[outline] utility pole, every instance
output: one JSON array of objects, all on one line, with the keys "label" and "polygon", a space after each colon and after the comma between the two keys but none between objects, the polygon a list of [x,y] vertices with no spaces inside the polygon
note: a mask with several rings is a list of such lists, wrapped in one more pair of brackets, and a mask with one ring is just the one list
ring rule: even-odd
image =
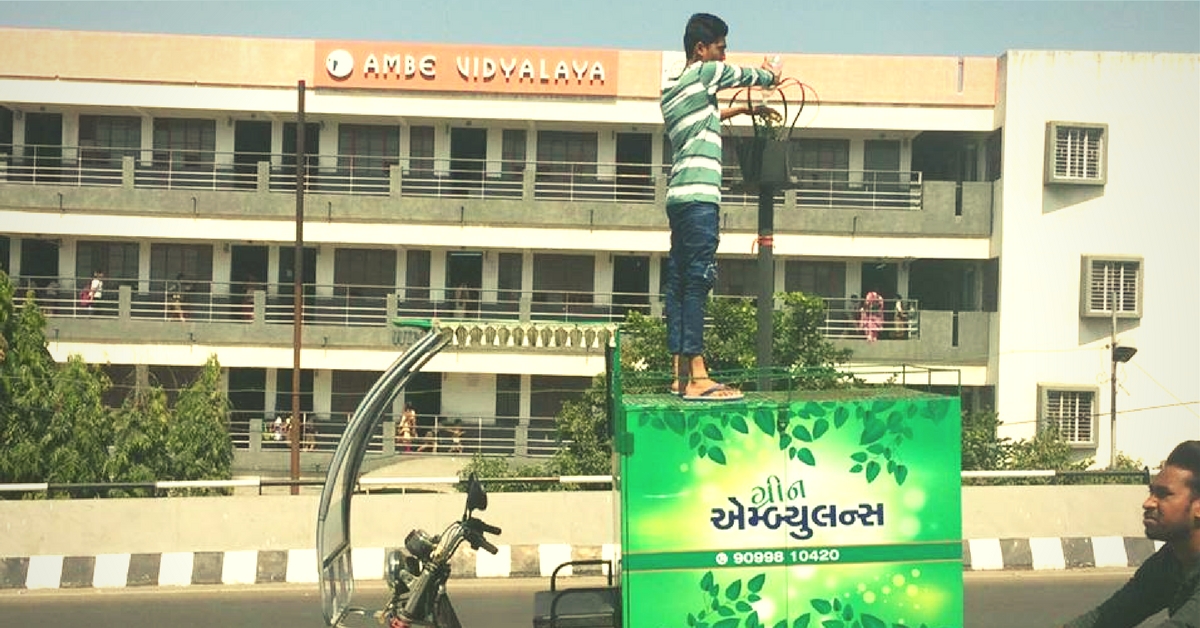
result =
[{"label": "utility pole", "polygon": [[759,391],[769,391],[772,387],[772,379],[769,372],[772,366],[774,291],[773,228],[775,187],[761,182],[758,188],[758,214],[757,265],[759,285],[757,303],[756,365],[759,373]]},{"label": "utility pole", "polygon": [[1118,362],[1117,355],[1116,332],[1117,317],[1116,312],[1116,293],[1110,291],[1110,306],[1111,316],[1110,347],[1111,369],[1110,386],[1110,461],[1109,468],[1114,469],[1116,465],[1116,428],[1117,412],[1116,408],[1117,394],[1117,366]]},{"label": "utility pole", "polygon": [[[303,327],[303,263],[304,259],[303,230],[306,154],[305,125],[305,81],[301,80],[298,84],[298,113],[296,131],[296,189],[295,234],[293,268],[293,360],[291,392],[292,421],[289,435],[290,439],[290,476],[294,483],[299,480],[300,468],[300,445],[302,416],[300,400],[302,331]],[[292,483],[291,495],[299,495],[299,484]]]}]

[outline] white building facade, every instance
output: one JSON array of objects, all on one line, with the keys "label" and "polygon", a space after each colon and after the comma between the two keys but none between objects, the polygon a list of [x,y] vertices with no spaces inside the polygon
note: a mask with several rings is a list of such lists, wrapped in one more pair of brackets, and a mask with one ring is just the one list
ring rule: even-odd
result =
[{"label": "white building facade", "polygon": [[[141,35],[8,29],[0,44],[0,264],[48,308],[51,351],[60,361],[73,352],[105,367],[116,385],[109,401],[153,380],[169,389],[215,353],[226,373],[236,439],[290,409],[298,83],[304,81],[307,186],[304,201],[302,409],[322,448],[330,446],[363,393],[406,343],[387,323],[398,315],[453,319],[457,338],[405,392],[426,423],[464,423],[478,450],[535,455],[552,450],[553,414],[605,367],[601,345],[627,310],[661,314],[660,284],[669,240],[662,202],[670,158],[656,99],[662,76],[680,63],[678,53],[661,52]],[[1039,425],[1054,424],[1086,455],[1105,465],[1110,454],[1110,302],[1116,302],[1118,344],[1138,351],[1117,368],[1117,449],[1154,465],[1180,440],[1200,436],[1200,333],[1192,319],[1200,308],[1200,189],[1200,86],[1196,55],[1012,52],[998,59],[784,55],[785,70],[815,88],[792,138],[791,167],[801,184],[776,199],[775,290],[817,294],[829,305],[824,333],[854,351],[854,364],[923,368],[922,383],[963,394],[967,407],[997,409],[1008,437],[1029,437]],[[742,192],[729,140],[717,297],[753,298],[757,199]],[[857,303],[871,291],[887,300],[885,327],[873,342],[858,326]],[[105,298],[87,310],[76,297],[97,270],[105,272]],[[176,307],[170,283],[187,285]],[[758,54],[730,58],[757,66]]]}]

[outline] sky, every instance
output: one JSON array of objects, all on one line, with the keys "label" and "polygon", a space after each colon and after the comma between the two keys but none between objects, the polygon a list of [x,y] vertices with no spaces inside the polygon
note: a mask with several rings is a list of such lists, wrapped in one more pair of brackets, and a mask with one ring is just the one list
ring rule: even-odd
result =
[{"label": "sky", "polygon": [[288,38],[599,48],[660,51],[681,48],[683,26],[691,12],[714,12],[730,23],[730,51],[798,53],[977,56],[998,56],[1010,49],[1165,52],[1200,53],[1200,0],[1175,1],[1007,0],[623,0],[295,0],[216,1],[168,0],[61,2],[0,0],[0,26],[84,30]]}]

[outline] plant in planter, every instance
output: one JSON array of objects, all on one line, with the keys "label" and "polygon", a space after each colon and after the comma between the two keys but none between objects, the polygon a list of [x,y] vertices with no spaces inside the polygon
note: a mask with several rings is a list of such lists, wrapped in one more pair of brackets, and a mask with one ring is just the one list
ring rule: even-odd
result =
[{"label": "plant in planter", "polygon": [[[780,100],[782,112],[763,104],[755,105],[752,101],[755,91],[749,88],[739,90],[729,102],[733,105],[743,98],[750,109],[753,131],[750,136],[730,134],[733,140],[744,182],[751,186],[784,186],[790,184],[789,142],[807,102],[809,91],[817,103],[816,92],[812,87],[792,78],[786,78],[774,89]],[[788,124],[789,102],[784,89],[792,85],[799,90],[795,114]]]}]

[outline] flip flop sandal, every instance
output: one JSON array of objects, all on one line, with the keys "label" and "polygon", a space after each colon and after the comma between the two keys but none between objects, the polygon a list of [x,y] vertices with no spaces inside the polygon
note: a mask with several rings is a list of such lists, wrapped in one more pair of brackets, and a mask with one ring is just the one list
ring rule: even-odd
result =
[{"label": "flip flop sandal", "polygon": [[681,396],[681,392],[677,385],[678,384],[673,384],[668,387],[667,394],[675,396]]},{"label": "flip flop sandal", "polygon": [[[697,395],[683,395],[682,399],[690,401],[700,401],[723,402],[739,401],[744,399],[744,394],[724,384],[714,384],[707,389]],[[714,393],[723,391],[733,391],[738,394],[733,395],[728,395],[714,396]]]}]

